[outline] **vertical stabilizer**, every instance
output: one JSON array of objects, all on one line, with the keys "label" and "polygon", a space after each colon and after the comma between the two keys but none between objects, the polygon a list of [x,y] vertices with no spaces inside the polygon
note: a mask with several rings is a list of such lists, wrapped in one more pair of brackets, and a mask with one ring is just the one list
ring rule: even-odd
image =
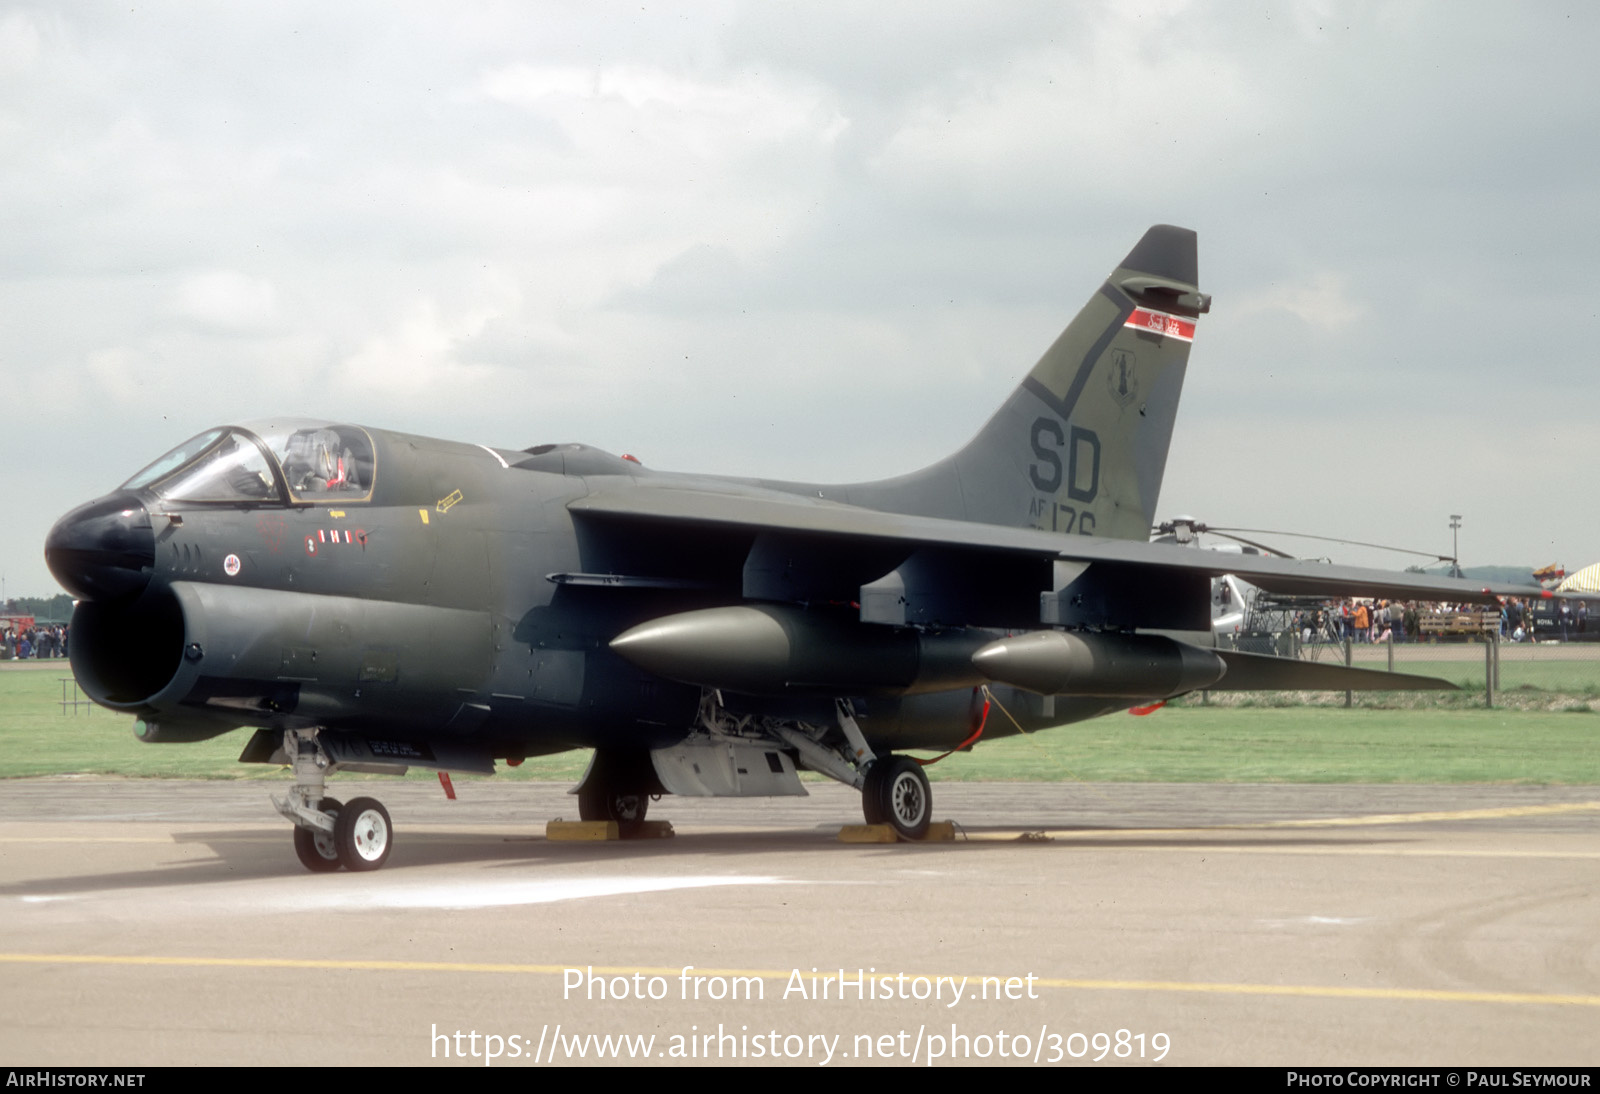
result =
[{"label": "vertical stabilizer", "polygon": [[1150,229],[1046,352],[996,414],[962,451],[924,470],[900,478],[848,487],[847,501],[869,508],[1077,534],[1145,540],[1154,516],[1196,319],[1209,308],[1209,298],[1198,292],[1196,234],[1191,230],[1161,224]]}]

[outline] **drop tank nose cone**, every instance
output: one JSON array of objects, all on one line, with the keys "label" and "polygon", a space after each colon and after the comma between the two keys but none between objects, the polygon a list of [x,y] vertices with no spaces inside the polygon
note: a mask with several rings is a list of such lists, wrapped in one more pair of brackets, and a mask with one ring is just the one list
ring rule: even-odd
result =
[{"label": "drop tank nose cone", "polygon": [[1204,688],[1223,676],[1227,665],[1213,652],[1157,635],[1109,633],[1042,631],[1007,637],[987,645],[973,655],[972,664],[990,679],[1041,694],[1069,694],[1113,698],[1156,699]]},{"label": "drop tank nose cone", "polygon": [[781,685],[792,654],[790,640],[781,623],[773,616],[751,608],[733,607],[684,613],[637,625],[611,641],[610,648],[646,670],[671,679],[713,686],[760,683]]},{"label": "drop tank nose cone", "polygon": [[985,646],[972,656],[972,664],[988,678],[1042,694],[1053,694],[1065,691],[1076,673],[1081,673],[1085,657],[1080,643],[1075,645],[1066,635],[1052,630],[1008,637]]},{"label": "drop tank nose cone", "polygon": [[135,496],[115,493],[78,507],[59,519],[46,537],[45,550],[47,565],[60,584],[78,599],[112,599],[135,595],[147,586],[154,572],[155,553],[154,536],[148,512]]}]

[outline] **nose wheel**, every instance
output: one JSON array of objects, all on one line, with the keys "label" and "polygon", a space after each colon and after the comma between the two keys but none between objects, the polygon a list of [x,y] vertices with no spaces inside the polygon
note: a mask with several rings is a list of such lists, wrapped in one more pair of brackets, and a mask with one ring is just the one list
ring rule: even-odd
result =
[{"label": "nose wheel", "polygon": [[392,828],[387,810],[374,798],[357,798],[341,809],[335,823],[334,841],[341,864],[351,871],[367,871],[379,869],[388,859],[392,842]]},{"label": "nose wheel", "polygon": [[297,825],[293,831],[294,850],[301,863],[312,872],[333,872],[341,868],[361,872],[375,870],[386,864],[391,848],[393,836],[392,824],[384,806],[373,798],[357,798],[345,806],[334,798],[322,798],[318,810],[331,821],[331,831]]}]

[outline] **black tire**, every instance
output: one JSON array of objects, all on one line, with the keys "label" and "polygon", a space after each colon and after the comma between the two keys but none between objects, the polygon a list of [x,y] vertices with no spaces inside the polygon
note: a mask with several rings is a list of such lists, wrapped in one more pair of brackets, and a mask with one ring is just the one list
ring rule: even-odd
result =
[{"label": "black tire", "polygon": [[[293,842],[297,856],[305,868],[312,872],[336,872],[343,864],[339,855],[335,838],[330,834],[296,825],[293,831]],[[319,803],[319,810],[336,818],[343,807],[338,800],[325,797]]]},{"label": "black tire", "polygon": [[579,792],[579,815],[583,821],[615,821],[619,827],[619,833],[625,837],[637,833],[647,814],[650,796],[642,792],[616,791],[591,779]]},{"label": "black tire", "polygon": [[866,769],[861,801],[863,816],[866,824],[875,825],[887,823],[887,818],[882,809],[881,804],[882,793],[878,785],[881,781],[881,776],[886,772],[886,765],[875,761]]},{"label": "black tire", "polygon": [[351,871],[367,871],[379,869],[387,861],[393,842],[393,831],[388,813],[378,800],[363,797],[355,799],[340,810],[335,827],[335,841],[342,864]]},{"label": "black tire", "polygon": [[925,837],[931,822],[931,789],[920,764],[904,756],[892,755],[878,759],[868,770],[866,786],[863,793],[863,813],[870,818],[874,809],[881,820],[868,823],[887,823],[903,838],[917,841]]}]

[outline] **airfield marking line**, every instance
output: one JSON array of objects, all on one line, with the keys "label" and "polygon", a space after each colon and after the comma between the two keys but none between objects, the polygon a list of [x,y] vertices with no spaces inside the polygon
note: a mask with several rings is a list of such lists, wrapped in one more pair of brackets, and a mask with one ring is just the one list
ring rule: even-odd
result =
[{"label": "airfield marking line", "polygon": [[[1138,841],[1144,837],[1191,836],[1209,834],[1217,829],[1131,829],[1069,830],[1035,829],[1050,838],[1076,842],[1096,839],[1106,841],[1106,849],[1154,851],[1204,851],[1222,853],[1302,855],[1384,855],[1424,857],[1513,858],[1588,860],[1600,859],[1600,851],[1481,850],[1477,849],[1374,847],[1365,846],[1303,847],[1279,842],[1246,846],[1198,842],[1188,842],[1149,847],[1138,846]],[[975,833],[968,835],[966,841],[1011,844],[1024,843],[1015,834]]]},{"label": "airfield marking line", "polygon": [[[1033,977],[1035,986],[1068,990],[1129,991],[1493,1004],[1600,1007],[1600,995],[1361,987],[1140,980],[1073,979]],[[42,954],[0,953],[0,964],[48,964],[204,968],[234,968],[398,972],[453,972],[563,976],[575,966],[450,962],[276,958],[218,958],[145,955]],[[842,979],[838,973],[688,967],[699,978],[732,977],[788,982],[797,977],[813,984]],[[644,976],[680,977],[686,970],[681,967],[584,966],[585,973],[603,977]],[[865,975],[870,979],[935,979],[935,975],[875,971]],[[1015,976],[965,976],[967,984],[992,978],[1003,984]]]},{"label": "airfield marking line", "polygon": [[1568,813],[1600,811],[1600,801],[1588,801],[1527,806],[1411,813],[1407,814],[1388,814],[1266,822],[1263,827],[1277,828],[1355,826],[1418,823],[1441,820],[1492,819],[1515,817],[1553,815]]},{"label": "airfield marking line", "polygon": [[1600,860],[1600,852],[1520,851],[1515,850],[1495,851],[1468,849],[1436,849],[1371,847],[1307,848],[1286,847],[1282,845],[1242,847],[1223,845],[1195,844],[1192,848],[1217,853],[1337,855],[1390,855],[1402,857],[1521,858],[1571,860]]},{"label": "airfield marking line", "polygon": [[170,836],[164,837],[109,837],[87,836],[79,837],[5,836],[0,838],[0,844],[33,843],[79,843],[112,844],[173,843],[177,841]]},{"label": "airfield marking line", "polygon": [[1049,833],[1075,838],[1087,838],[1117,834],[1178,834],[1223,831],[1262,831],[1330,827],[1387,826],[1450,820],[1497,819],[1590,812],[1600,812],[1600,800],[1515,807],[1487,808],[1483,809],[1282,820],[1235,824],[1211,824],[1180,828],[1143,828],[1041,829]]}]

